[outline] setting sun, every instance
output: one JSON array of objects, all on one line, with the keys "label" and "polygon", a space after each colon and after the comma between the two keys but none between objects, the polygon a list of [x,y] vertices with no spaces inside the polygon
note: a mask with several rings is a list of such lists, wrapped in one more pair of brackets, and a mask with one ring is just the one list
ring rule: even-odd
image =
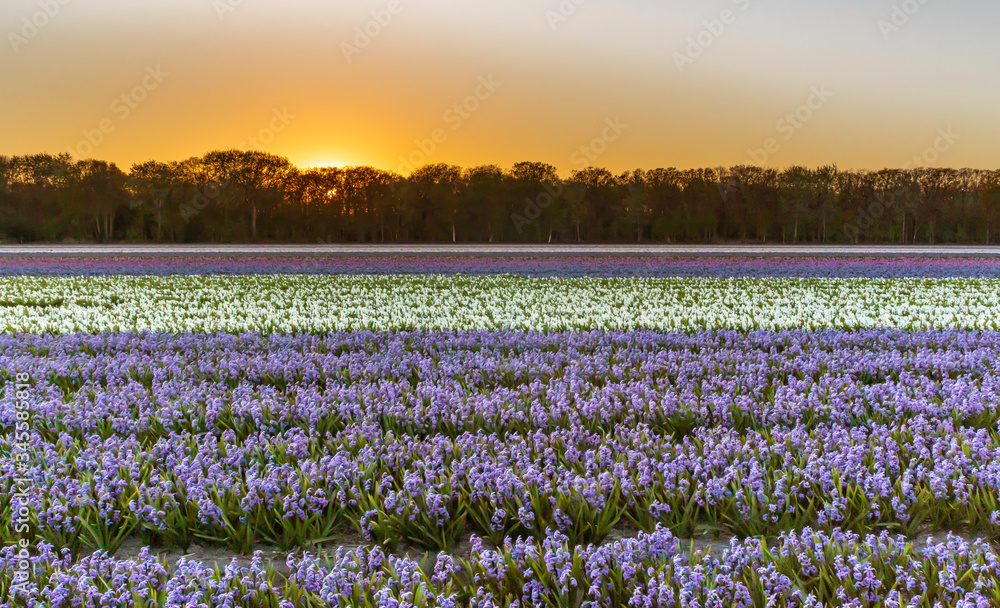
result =
[{"label": "setting sun", "polygon": [[[0,6],[0,16],[12,35],[0,71],[6,83],[3,98],[3,154],[59,153],[114,162],[124,170],[146,160],[178,161],[216,149],[245,146],[286,157],[300,167],[366,165],[405,174],[422,164],[446,163],[464,166],[539,161],[553,164],[562,176],[589,164],[615,171],[659,167],[698,168],[752,163],[770,167],[836,165],[842,169],[898,167],[934,143],[938,130],[952,128],[962,139],[940,159],[942,166],[990,168],[1000,163],[1000,117],[995,110],[1000,81],[986,77],[1000,44],[988,29],[1000,19],[1000,5],[982,0],[959,3],[911,3],[918,8],[899,15],[894,2],[831,2],[819,13],[791,0],[647,3],[528,1],[473,3],[445,0],[418,2],[240,2],[233,0],[134,3],[110,0],[39,14],[32,0],[13,0]],[[613,143],[600,140],[609,120],[629,127]],[[829,102],[807,108],[815,89],[828,91]]]},{"label": "setting sun", "polygon": [[338,157],[320,157],[318,158],[310,159],[301,165],[301,169],[307,169],[342,168],[354,165],[355,164]]}]

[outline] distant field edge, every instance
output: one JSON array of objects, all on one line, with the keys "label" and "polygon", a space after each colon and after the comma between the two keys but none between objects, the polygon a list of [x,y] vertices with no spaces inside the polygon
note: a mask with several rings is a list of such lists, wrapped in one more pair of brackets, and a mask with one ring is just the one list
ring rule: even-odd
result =
[{"label": "distant field edge", "polygon": [[204,255],[254,256],[267,255],[366,256],[417,255],[494,256],[606,256],[621,255],[644,256],[800,256],[809,257],[832,256],[873,256],[896,257],[927,256],[965,256],[1000,257],[1000,246],[917,245],[913,246],[814,245],[463,245],[432,244],[420,245],[387,245],[375,244],[353,245],[315,245],[194,244],[190,245],[0,245],[0,256],[171,256]]}]

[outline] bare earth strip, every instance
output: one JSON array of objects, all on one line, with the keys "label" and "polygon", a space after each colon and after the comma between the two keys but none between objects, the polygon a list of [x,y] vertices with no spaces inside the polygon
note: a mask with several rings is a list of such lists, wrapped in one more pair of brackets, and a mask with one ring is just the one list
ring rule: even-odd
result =
[{"label": "bare earth strip", "polygon": [[0,256],[38,255],[95,256],[207,255],[257,256],[262,255],[460,255],[476,256],[601,255],[691,256],[735,255],[756,256],[1000,256],[1000,246],[856,246],[852,245],[828,246],[801,245],[0,245]]}]

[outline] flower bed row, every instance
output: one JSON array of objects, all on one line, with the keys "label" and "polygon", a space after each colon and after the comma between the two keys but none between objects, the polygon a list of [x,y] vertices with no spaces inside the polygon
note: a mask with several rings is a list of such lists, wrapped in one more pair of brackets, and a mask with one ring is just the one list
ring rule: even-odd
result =
[{"label": "flower bed row", "polygon": [[952,536],[942,543],[929,542],[919,553],[903,539],[885,534],[864,538],[837,530],[829,534],[808,530],[783,536],[774,544],[751,540],[734,544],[720,557],[688,552],[668,531],[661,530],[604,546],[572,546],[563,535],[551,534],[541,541],[521,540],[490,550],[475,542],[470,561],[462,562],[441,554],[432,572],[422,572],[414,561],[386,556],[380,549],[339,552],[335,558],[289,557],[290,574],[286,578],[264,570],[257,559],[247,568],[233,564],[223,570],[211,570],[195,562],[181,562],[172,573],[146,551],[135,561],[122,561],[99,552],[76,563],[45,545],[39,555],[20,559],[11,547],[0,552],[0,607],[39,606],[54,608],[225,606],[254,608],[337,607],[570,607],[623,606],[649,608],[759,608],[775,606],[795,608],[845,607],[886,608],[987,608],[1000,604],[1000,564],[996,551],[981,542],[970,544]]},{"label": "flower bed row", "polygon": [[[402,540],[433,549],[448,549],[469,529],[501,545],[507,537],[543,535],[557,529],[575,543],[600,542],[619,521],[650,531],[661,525],[686,536],[702,528],[746,536],[812,526],[863,531],[966,527],[989,536],[1000,532],[1000,444],[996,374],[997,332],[826,332],[661,334],[650,332],[568,334],[396,332],[318,336],[129,335],[9,337],[0,342],[0,371],[5,379],[0,450],[0,480],[12,487],[19,476],[30,480],[30,533],[78,553],[86,547],[114,550],[130,535],[181,548],[196,541],[221,543],[245,552],[261,541],[291,548],[329,540],[352,527],[383,546]],[[28,451],[15,445],[14,372],[34,378]],[[0,518],[12,523],[17,505],[0,496]],[[13,539],[13,527],[2,526],[4,540]]]},{"label": "flower bed row", "polygon": [[528,332],[340,332],[321,336],[120,334],[45,336],[0,336],[0,380],[8,394],[0,409],[0,427],[13,426],[13,376],[19,372],[33,378],[33,410],[46,437],[135,436],[146,446],[171,433],[216,434],[231,429],[240,440],[259,430],[275,433],[296,429],[337,433],[352,423],[375,423],[383,432],[422,437],[482,432],[500,435],[558,428],[605,432],[617,425],[632,427],[643,424],[680,440],[697,429],[720,427],[742,431],[838,424],[847,427],[904,422],[920,416],[935,421],[951,420],[958,427],[994,430],[1000,421],[999,332],[942,331],[702,332],[691,334],[643,332],[532,333]]},{"label": "flower bed row", "polygon": [[0,277],[0,331],[7,333],[58,333],[115,331],[313,333],[344,331],[421,329],[571,331],[637,329],[692,331],[709,329],[764,330],[801,329],[1000,329],[1000,281],[993,279],[883,279],[531,278],[516,276],[281,276],[68,277]]}]

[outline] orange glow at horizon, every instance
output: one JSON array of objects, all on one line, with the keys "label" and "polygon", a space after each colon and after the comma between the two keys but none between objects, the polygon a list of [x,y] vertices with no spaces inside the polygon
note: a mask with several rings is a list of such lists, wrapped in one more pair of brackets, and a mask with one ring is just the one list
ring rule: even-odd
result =
[{"label": "orange glow at horizon", "polygon": [[[1000,168],[1000,116],[996,112],[1000,80],[989,77],[1000,43],[988,27],[1000,19],[1000,5],[977,0],[955,5],[926,3],[901,26],[891,25],[892,6],[860,1],[727,0],[699,3],[604,2],[568,3],[531,0],[473,3],[456,0],[352,0],[333,4],[319,1],[153,0],[143,3],[109,0],[66,4],[29,38],[21,28],[39,9],[36,0],[11,0],[0,7],[2,22],[10,25],[0,75],[7,84],[0,100],[0,154],[62,153],[114,161],[124,169],[147,160],[181,160],[216,149],[251,148],[285,156],[301,168],[369,165],[402,173],[425,162],[509,167],[523,160],[549,162],[565,174],[590,164],[610,169],[711,167],[753,163],[771,166],[836,164],[844,169],[899,167],[930,156],[939,167]],[[941,129],[957,134],[944,150],[937,150]],[[817,86],[831,91],[822,104],[812,98]]]}]

